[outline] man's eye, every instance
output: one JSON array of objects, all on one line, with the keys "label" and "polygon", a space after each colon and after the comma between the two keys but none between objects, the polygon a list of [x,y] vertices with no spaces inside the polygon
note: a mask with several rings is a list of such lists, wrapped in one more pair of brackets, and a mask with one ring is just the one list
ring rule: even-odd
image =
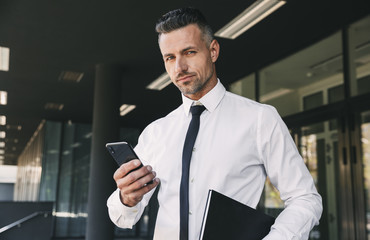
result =
[{"label": "man's eye", "polygon": [[188,50],[187,55],[195,54],[197,52],[193,51],[189,51]]},{"label": "man's eye", "polygon": [[169,56],[164,60],[167,61],[174,59],[174,57],[173,56]]}]

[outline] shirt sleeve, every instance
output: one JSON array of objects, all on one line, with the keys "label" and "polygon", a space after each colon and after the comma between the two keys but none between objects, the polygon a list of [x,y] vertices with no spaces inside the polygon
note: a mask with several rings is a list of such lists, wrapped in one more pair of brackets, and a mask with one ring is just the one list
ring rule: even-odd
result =
[{"label": "shirt sleeve", "polygon": [[142,214],[145,207],[142,206],[142,202],[139,202],[136,206],[132,207],[128,207],[124,205],[121,203],[119,193],[120,195],[120,191],[119,189],[115,190],[107,200],[107,204],[109,216],[112,222],[116,225],[121,228],[127,228],[132,229],[132,228],[139,220]]},{"label": "shirt sleeve", "polygon": [[[132,229],[135,224],[139,221],[143,213],[145,208],[148,204],[150,199],[154,192],[156,188],[151,190],[151,191],[144,195],[143,199],[134,207],[128,207],[123,204],[120,199],[120,190],[118,189],[111,194],[107,201],[108,212],[111,220],[114,224],[121,228],[127,228]],[[151,158],[150,154],[150,148],[144,146],[150,141],[150,134],[148,134],[150,128],[146,128],[139,138],[138,144],[135,148],[135,151],[138,155],[143,164],[146,165],[151,162],[146,161]]]},{"label": "shirt sleeve", "polygon": [[284,201],[284,209],[277,218],[269,233],[263,240],[279,240],[284,239],[288,240],[299,239],[308,239],[310,232],[314,225],[318,225],[322,212],[322,200],[316,189],[313,179],[297,149],[295,144],[285,124],[275,109],[270,106],[266,106],[260,113],[259,137],[260,143],[260,153],[268,176],[272,184],[279,190],[281,199]]}]

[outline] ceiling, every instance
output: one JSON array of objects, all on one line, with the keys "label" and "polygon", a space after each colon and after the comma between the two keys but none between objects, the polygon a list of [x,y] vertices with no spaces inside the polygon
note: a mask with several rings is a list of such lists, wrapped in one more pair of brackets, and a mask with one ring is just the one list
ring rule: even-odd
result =
[{"label": "ceiling", "polygon": [[[8,91],[8,104],[4,106],[0,105],[0,114],[7,117],[7,126],[0,126],[0,131],[6,131],[6,139],[0,139],[5,142],[5,152],[2,164],[16,164],[18,157],[42,120],[68,121],[86,123],[91,123],[93,103],[94,73],[96,64],[119,64],[122,68],[122,103],[134,104],[138,107],[132,112],[121,118],[121,127],[134,127],[141,128],[157,118],[163,116],[180,104],[180,96],[177,88],[171,85],[159,92],[145,89],[144,87],[165,71],[162,62],[154,26],[157,19],[169,10],[186,6],[192,6],[200,9],[204,13],[215,32],[253,3],[253,0],[237,1],[205,0],[201,1],[189,0],[132,1],[118,0],[81,0],[77,1],[67,0],[0,0],[0,46],[10,48],[10,56],[9,71],[0,71],[0,90]],[[370,13],[369,2],[361,0],[336,1],[336,6],[330,0],[311,0],[309,1],[290,1],[276,12],[234,40],[218,39],[221,46],[221,54],[217,64],[218,75],[225,86],[264,66],[303,48],[337,31],[343,26],[359,19]],[[79,83],[61,81],[59,77],[62,71],[80,72],[84,74]],[[45,110],[46,103],[63,103],[63,110]]]}]

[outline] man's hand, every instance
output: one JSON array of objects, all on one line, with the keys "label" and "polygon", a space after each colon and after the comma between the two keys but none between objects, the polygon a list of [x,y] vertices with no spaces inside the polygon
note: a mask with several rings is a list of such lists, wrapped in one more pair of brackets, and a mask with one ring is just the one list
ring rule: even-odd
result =
[{"label": "man's hand", "polygon": [[[117,186],[120,190],[120,198],[122,203],[128,207],[132,207],[138,204],[142,200],[143,196],[154,188],[159,184],[159,179],[155,178],[156,174],[153,170],[151,166],[144,166],[137,170],[131,171],[135,169],[142,163],[136,159],[122,165],[115,172],[113,177],[116,182]],[[154,183],[147,184],[152,181]]]}]

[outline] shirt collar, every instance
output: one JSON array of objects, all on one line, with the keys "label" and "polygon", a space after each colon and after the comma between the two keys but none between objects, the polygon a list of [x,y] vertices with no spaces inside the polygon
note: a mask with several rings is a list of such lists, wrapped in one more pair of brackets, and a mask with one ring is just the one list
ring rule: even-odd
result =
[{"label": "shirt collar", "polygon": [[[213,112],[216,108],[225,94],[226,90],[224,86],[222,84],[218,78],[218,82],[215,87],[200,99],[197,101],[201,103],[201,104],[205,106],[205,107],[209,112]],[[188,116],[190,111],[190,107],[192,106],[195,101],[188,98],[182,94],[183,105],[184,111],[186,116]]]}]

